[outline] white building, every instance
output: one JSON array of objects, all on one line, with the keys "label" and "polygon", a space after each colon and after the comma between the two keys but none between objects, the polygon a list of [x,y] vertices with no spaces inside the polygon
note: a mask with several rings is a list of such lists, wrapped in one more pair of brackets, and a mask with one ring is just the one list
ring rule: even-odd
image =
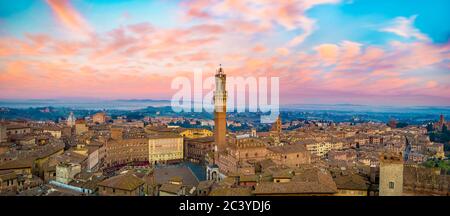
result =
[{"label": "white building", "polygon": [[72,163],[61,163],[56,166],[56,181],[62,183],[67,184],[72,181],[75,175],[81,172],[81,166],[80,164]]},{"label": "white building", "polygon": [[75,123],[76,119],[73,113],[74,112],[70,112],[70,113],[67,119],[67,126],[71,127],[75,126]]}]

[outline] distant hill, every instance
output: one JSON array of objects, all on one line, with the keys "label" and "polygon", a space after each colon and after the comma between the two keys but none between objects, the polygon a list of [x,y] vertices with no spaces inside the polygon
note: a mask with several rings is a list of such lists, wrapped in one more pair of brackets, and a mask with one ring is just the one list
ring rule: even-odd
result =
[{"label": "distant hill", "polygon": [[112,101],[123,102],[170,102],[170,100],[162,100],[146,99],[117,99],[119,100],[114,100]]}]

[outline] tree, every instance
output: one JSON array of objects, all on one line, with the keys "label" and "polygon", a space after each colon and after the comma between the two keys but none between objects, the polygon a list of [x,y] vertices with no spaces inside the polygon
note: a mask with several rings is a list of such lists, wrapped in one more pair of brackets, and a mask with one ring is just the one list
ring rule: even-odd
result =
[{"label": "tree", "polygon": [[437,167],[435,166],[437,165],[436,162],[433,160],[431,159],[426,161],[422,164],[426,167],[429,168]]},{"label": "tree", "polygon": [[446,124],[443,124],[442,129],[442,133],[445,134],[449,134],[449,132]]},{"label": "tree", "polygon": [[436,134],[433,132],[432,131],[429,135],[430,139],[430,141],[435,142],[436,140]]},{"label": "tree", "polygon": [[399,128],[403,128],[408,126],[408,123],[402,122],[398,122],[400,123],[397,123],[396,127]]},{"label": "tree", "polygon": [[428,132],[432,132],[434,129],[433,130],[433,125],[430,123],[428,123],[426,127],[426,128]]}]

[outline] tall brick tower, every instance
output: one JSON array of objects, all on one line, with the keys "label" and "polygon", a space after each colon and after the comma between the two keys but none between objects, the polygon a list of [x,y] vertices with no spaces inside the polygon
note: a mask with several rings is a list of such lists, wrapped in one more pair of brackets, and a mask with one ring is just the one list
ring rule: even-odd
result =
[{"label": "tall brick tower", "polygon": [[227,99],[226,82],[226,75],[220,65],[216,72],[215,79],[216,88],[214,92],[214,121],[215,125],[214,128],[214,132],[215,144],[218,152],[223,151],[226,147],[226,132],[227,128],[226,117],[226,103]]},{"label": "tall brick tower", "polygon": [[282,129],[282,125],[281,118],[279,115],[277,119],[272,126],[271,131],[277,133],[277,134],[281,134]]},{"label": "tall brick tower", "polygon": [[445,124],[445,120],[443,115],[441,113],[440,117],[439,124],[441,127]]},{"label": "tall brick tower", "polygon": [[271,137],[274,139],[274,145],[276,146],[280,145],[281,134],[282,130],[282,124],[280,114],[277,119],[273,124],[271,129],[270,132]]}]

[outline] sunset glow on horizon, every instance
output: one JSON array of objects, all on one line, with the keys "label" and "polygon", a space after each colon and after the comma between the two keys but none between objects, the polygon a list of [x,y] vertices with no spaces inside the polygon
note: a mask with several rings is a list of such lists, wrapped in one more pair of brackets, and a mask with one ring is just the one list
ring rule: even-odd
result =
[{"label": "sunset glow on horizon", "polygon": [[0,2],[0,99],[84,98],[125,99],[145,98],[154,99],[170,99],[176,90],[170,88],[172,80],[178,76],[191,76],[195,68],[201,68],[205,74],[212,75],[221,63],[228,76],[280,76],[280,104],[325,103],[344,103],[378,105],[450,105],[450,12],[450,2],[445,0],[428,1],[384,0],[377,1],[361,0],[239,0],[211,1],[201,0],[179,1],[109,1],[95,0],[83,1],[49,0],[45,1],[20,0]]}]

